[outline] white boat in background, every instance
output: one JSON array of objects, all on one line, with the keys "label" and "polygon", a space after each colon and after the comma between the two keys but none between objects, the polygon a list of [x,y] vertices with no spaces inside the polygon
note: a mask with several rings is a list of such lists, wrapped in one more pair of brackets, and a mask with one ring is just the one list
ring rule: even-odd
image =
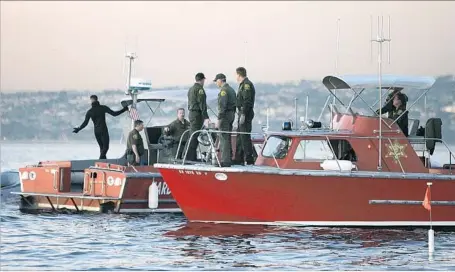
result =
[{"label": "white boat in background", "polygon": [[10,193],[13,192],[18,192],[21,190],[20,187],[20,180],[19,171],[17,170],[8,170],[0,173],[0,190],[1,200],[2,202],[7,200],[11,198],[16,198],[18,197]]}]

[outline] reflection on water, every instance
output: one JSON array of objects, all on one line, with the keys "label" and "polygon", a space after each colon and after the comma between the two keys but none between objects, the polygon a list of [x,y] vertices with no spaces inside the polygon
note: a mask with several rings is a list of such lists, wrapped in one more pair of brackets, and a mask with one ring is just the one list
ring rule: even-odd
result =
[{"label": "reflection on water", "polygon": [[[360,269],[364,270],[373,269],[388,269],[392,266],[409,266],[404,269],[420,269],[428,263],[426,243],[426,230],[398,230],[376,229],[334,228],[285,228],[250,225],[188,223],[174,231],[170,231],[165,234],[166,237],[173,237],[177,241],[186,243],[181,257],[190,257],[207,262],[218,259],[218,264],[231,268],[235,267],[285,269]],[[450,261],[443,256],[449,257],[440,250],[439,260],[446,260],[449,267],[455,268],[455,256],[449,256]],[[439,234],[446,237],[453,235],[448,232]],[[242,256],[241,261],[238,256]]]},{"label": "reflection on water", "polygon": [[290,228],[217,224],[187,223],[183,215],[155,214],[144,216],[96,214],[41,214],[37,215],[23,214],[17,211],[17,206],[8,203],[1,211],[1,260],[3,269],[51,269],[66,270],[75,269],[144,269],[148,270],[167,269],[238,269],[253,268],[264,269],[371,270],[398,269],[402,270],[429,269],[455,270],[455,257],[454,250],[455,234],[448,232],[436,232],[436,253],[433,261],[429,263],[426,244],[426,230],[351,229],[343,228]]},{"label": "reflection on water", "polygon": [[[88,214],[24,214],[18,211],[17,203],[1,203],[0,218],[0,262],[2,270],[56,270],[65,271],[74,269],[89,270],[123,270],[130,269],[155,270],[198,269],[213,270],[217,269],[240,270],[251,269],[302,270],[455,270],[455,233],[435,231],[435,254],[432,262],[428,261],[427,230],[410,230],[325,228],[291,228],[244,225],[188,223],[183,215],[161,214],[142,215]],[[2,168],[13,168],[42,159],[91,158],[98,156],[97,143],[81,144],[74,148],[69,145],[1,145]],[[112,144],[109,157],[122,153],[125,146]]]},{"label": "reflection on water", "polygon": [[264,234],[268,233],[272,233],[282,231],[287,231],[292,230],[287,228],[269,226],[257,225],[248,225],[226,224],[218,224],[202,223],[190,222],[185,225],[177,230],[167,232],[166,236],[182,237],[195,235],[203,237],[232,236],[240,236],[245,237]]}]

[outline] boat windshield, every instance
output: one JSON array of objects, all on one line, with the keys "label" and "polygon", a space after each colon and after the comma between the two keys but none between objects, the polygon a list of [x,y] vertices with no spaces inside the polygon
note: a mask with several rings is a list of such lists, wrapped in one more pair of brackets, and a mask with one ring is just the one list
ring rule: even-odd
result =
[{"label": "boat windshield", "polygon": [[264,147],[263,146],[262,155],[264,157],[273,157],[277,159],[281,159],[285,158],[287,154],[292,141],[290,138],[281,136],[270,136],[267,140],[267,141]]},{"label": "boat windshield", "polygon": [[258,144],[253,144],[253,146],[256,152],[256,155],[261,153],[262,147],[262,143]]},{"label": "boat windshield", "polygon": [[312,139],[304,139],[299,142],[296,151],[294,155],[294,161],[321,161],[335,159],[334,153],[333,153],[331,148],[330,148],[329,144],[326,140]]}]

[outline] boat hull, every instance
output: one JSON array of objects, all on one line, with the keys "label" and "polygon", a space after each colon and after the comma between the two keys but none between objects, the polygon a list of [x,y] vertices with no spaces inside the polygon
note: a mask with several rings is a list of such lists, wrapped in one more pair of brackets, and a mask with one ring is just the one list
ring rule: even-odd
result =
[{"label": "boat hull", "polygon": [[[72,210],[78,212],[85,211],[90,212],[137,213],[168,212],[181,214],[181,210],[174,199],[168,187],[157,170],[150,166],[141,166],[134,169],[118,165],[103,163],[97,163],[93,166],[84,170],[82,184],[78,182],[74,183],[71,178],[71,162],[48,162],[48,163],[19,169],[20,175],[20,191],[12,193],[20,196],[20,210],[24,212],[39,212],[45,210],[59,211],[64,210]],[[150,192],[152,183],[156,185],[155,191]],[[158,206],[152,205],[157,198]]]},{"label": "boat hull", "polygon": [[[337,172],[329,173],[325,171],[309,171],[298,174],[290,170],[272,171],[267,174],[262,174],[258,171],[249,171],[248,167],[216,168],[165,165],[161,164],[156,166],[173,193],[174,197],[189,221],[200,222],[280,225],[315,226],[424,226],[429,225],[429,213],[422,205],[428,182],[432,180],[432,218],[434,226],[455,226],[455,206],[439,205],[437,201],[453,201],[455,197],[455,180],[433,180],[421,178],[417,174],[405,175],[389,173],[382,175],[377,175],[366,173],[353,174],[349,173],[341,175]],[[375,200],[409,200],[414,201],[413,205],[371,204]]]}]

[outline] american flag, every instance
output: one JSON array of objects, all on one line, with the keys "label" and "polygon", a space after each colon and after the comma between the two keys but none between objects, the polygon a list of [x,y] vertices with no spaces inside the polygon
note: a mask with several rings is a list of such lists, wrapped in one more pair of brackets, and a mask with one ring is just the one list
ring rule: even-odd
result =
[{"label": "american flag", "polygon": [[131,119],[134,120],[134,121],[139,119],[139,115],[135,105],[133,105],[130,107],[129,114]]}]

